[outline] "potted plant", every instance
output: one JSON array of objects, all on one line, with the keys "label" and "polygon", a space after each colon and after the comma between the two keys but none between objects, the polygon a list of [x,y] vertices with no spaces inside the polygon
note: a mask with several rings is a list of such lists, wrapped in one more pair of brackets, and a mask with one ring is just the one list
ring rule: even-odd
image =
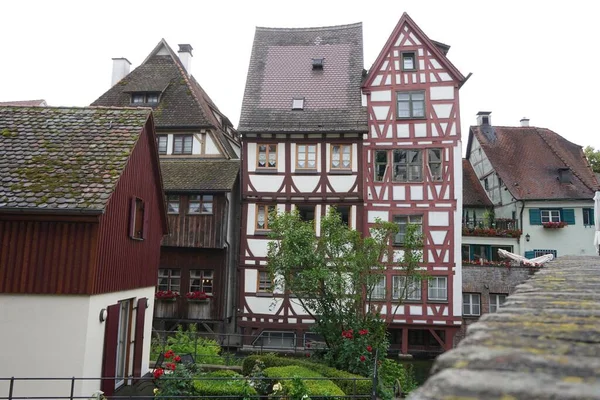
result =
[{"label": "potted plant", "polygon": [[194,291],[186,293],[188,305],[188,319],[210,319],[211,315],[210,298],[213,296],[202,291]]},{"label": "potted plant", "polygon": [[202,291],[194,291],[192,292],[188,292],[186,295],[187,300],[193,302],[195,301],[204,302],[209,301],[210,295]]},{"label": "potted plant", "polygon": [[567,224],[567,223],[563,221],[559,221],[561,222],[543,222],[542,224],[544,228],[549,229],[558,229],[563,228],[568,225]]}]

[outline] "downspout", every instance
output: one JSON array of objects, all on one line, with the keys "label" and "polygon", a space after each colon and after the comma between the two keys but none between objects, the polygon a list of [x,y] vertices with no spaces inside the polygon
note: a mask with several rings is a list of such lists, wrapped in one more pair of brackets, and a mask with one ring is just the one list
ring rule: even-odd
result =
[{"label": "downspout", "polygon": [[[522,204],[520,212],[520,223],[522,234],[523,235],[524,226],[523,223],[523,214],[525,206],[525,201],[523,200],[519,200],[521,203]],[[524,255],[525,254],[525,250],[523,248],[521,252],[522,254],[520,255]],[[520,237],[519,239],[519,243],[521,243]]]}]

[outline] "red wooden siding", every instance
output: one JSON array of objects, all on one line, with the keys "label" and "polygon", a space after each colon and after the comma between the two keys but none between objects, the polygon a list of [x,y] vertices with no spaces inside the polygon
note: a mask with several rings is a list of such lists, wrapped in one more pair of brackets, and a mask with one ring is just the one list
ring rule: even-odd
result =
[{"label": "red wooden siding", "polygon": [[[148,133],[151,124],[147,123],[133,151],[116,187],[100,220],[97,263],[95,273],[95,283],[93,289],[93,294],[119,291],[155,285],[160,254],[160,244],[163,234],[160,202],[164,201],[155,178],[152,159],[155,149],[150,144],[150,140],[155,140]],[[131,213],[130,208],[131,200],[134,196],[144,201],[144,216],[146,220],[147,235],[143,241],[130,238],[129,232]]]},{"label": "red wooden siding", "polygon": [[187,213],[189,196],[184,195],[180,195],[180,207],[179,214],[168,214],[169,234],[163,238],[163,246],[191,247],[212,248],[223,248],[225,244],[225,234],[227,227],[226,214],[227,216],[227,202],[224,194],[215,194],[213,198],[213,214],[195,214],[191,215]]},{"label": "red wooden siding", "polygon": [[89,273],[93,266],[98,228],[95,217],[78,219],[82,222],[67,222],[56,217],[36,218],[21,216],[0,216],[0,293],[75,294],[90,294],[94,277]]}]

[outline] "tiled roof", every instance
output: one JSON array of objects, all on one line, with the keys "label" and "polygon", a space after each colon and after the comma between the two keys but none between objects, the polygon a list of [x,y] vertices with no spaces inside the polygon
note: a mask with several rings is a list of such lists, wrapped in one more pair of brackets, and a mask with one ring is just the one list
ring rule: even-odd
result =
[{"label": "tiled roof", "polygon": [[[533,127],[500,127],[496,126],[489,128],[484,132],[481,126],[472,126],[470,132],[475,135],[493,167],[515,199],[531,200],[538,199],[592,199],[598,184],[584,156],[581,146],[570,142],[551,130]],[[572,173],[571,183],[561,183],[558,179],[558,168],[569,168]]]},{"label": "tiled roof", "polygon": [[[162,92],[159,104],[154,107],[154,116],[157,132],[166,127],[193,128],[204,127],[214,129],[218,134],[214,137],[223,147],[227,157],[238,158],[227,139],[227,134],[221,131],[221,125],[213,113],[213,110],[220,112],[214,103],[198,83],[194,77],[189,77],[178,57],[163,39],[162,39],[145,61],[91,104],[98,106],[131,106],[131,92]],[[166,49],[166,53],[161,49]]]},{"label": "tiled roof", "polygon": [[176,159],[161,159],[161,167],[163,180],[164,190],[173,192],[176,191],[228,191],[232,189],[238,176],[241,161],[237,160]]},{"label": "tiled roof", "polygon": [[28,100],[14,101],[0,102],[0,106],[47,106],[47,104],[45,100],[41,99],[37,100]]},{"label": "tiled roof", "polygon": [[136,108],[122,109],[100,108],[0,107],[0,208],[21,208],[43,210],[76,210],[99,211],[104,209],[150,114],[150,109]]},{"label": "tiled roof", "polygon": [[[361,104],[361,85],[363,66],[362,23],[331,27],[294,29],[257,27],[252,51],[238,130],[242,132],[263,131],[367,131],[366,109]],[[304,110],[292,110],[292,98],[304,98]],[[324,58],[323,70],[312,70],[312,58]]]},{"label": "tiled roof", "polygon": [[493,205],[482,186],[471,164],[467,159],[463,159],[463,206],[468,207],[492,207]]}]

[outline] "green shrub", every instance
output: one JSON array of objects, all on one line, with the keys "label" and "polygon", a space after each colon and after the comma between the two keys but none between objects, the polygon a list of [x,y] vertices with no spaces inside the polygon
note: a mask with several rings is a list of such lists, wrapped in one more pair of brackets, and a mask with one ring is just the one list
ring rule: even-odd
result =
[{"label": "green shrub", "polygon": [[399,382],[403,392],[408,393],[415,389],[418,385],[415,378],[414,373],[410,364],[408,367],[393,360],[385,358],[381,360],[381,364],[378,372],[381,397],[386,398],[393,396],[393,389],[397,380]]},{"label": "green shrub", "polygon": [[[257,396],[257,392],[248,383],[242,376],[233,371],[227,370],[222,370],[204,374],[194,381],[194,386],[196,391],[196,395],[205,396],[202,400],[222,400],[247,399]],[[220,378],[222,379],[211,379],[209,378]],[[232,378],[227,380],[222,378]],[[215,396],[213,399],[209,396]]]},{"label": "green shrub", "polygon": [[294,365],[304,367],[316,372],[327,378],[339,378],[332,381],[343,390],[346,394],[350,395],[354,394],[361,395],[371,395],[372,383],[370,379],[366,379],[362,376],[339,370],[326,365],[302,359],[294,358],[281,357],[271,354],[264,355],[253,355],[245,358],[242,367],[242,373],[246,376],[250,375],[256,361],[259,360],[263,362],[266,368],[288,366]]},{"label": "green shrub", "polygon": [[[291,366],[275,367],[271,367],[264,370],[266,377],[273,378],[274,382],[278,378],[323,378],[323,376],[317,372],[308,368],[295,365],[289,365]],[[302,379],[308,395],[313,399],[324,396],[345,396],[345,393],[334,383],[330,380],[326,379],[315,380],[309,379]],[[292,379],[283,379],[280,382],[285,392],[292,390]]]},{"label": "green shrub", "polygon": [[166,343],[160,343],[160,341],[153,338],[151,350],[151,358],[156,360],[159,354],[168,350],[172,350],[179,355],[192,354],[196,362],[202,364],[211,364],[224,365],[225,361],[220,355],[221,349],[220,345],[215,340],[205,338],[198,335],[196,324],[190,324],[186,331],[180,324],[174,335],[167,338]]}]

